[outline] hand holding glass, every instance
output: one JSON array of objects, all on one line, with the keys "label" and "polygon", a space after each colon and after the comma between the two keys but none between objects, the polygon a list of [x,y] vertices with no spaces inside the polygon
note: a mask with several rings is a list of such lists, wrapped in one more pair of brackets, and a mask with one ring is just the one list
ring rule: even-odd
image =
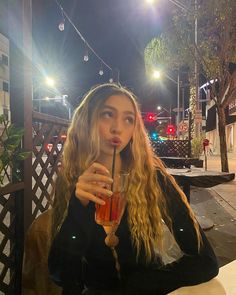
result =
[{"label": "hand holding glass", "polygon": [[97,204],[96,205],[95,219],[98,224],[104,226],[108,226],[119,225],[121,219],[125,208],[126,202],[126,198],[125,194],[127,187],[128,177],[129,173],[125,173],[121,172],[123,173],[115,174],[113,182],[113,188],[114,186],[113,195],[109,197],[103,195],[99,195],[99,197],[105,201],[105,205],[101,205]]}]

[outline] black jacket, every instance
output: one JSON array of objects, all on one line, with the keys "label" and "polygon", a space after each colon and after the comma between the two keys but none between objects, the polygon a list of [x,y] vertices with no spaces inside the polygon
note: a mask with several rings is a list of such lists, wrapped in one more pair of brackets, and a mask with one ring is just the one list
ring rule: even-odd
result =
[{"label": "black jacket", "polygon": [[218,274],[218,267],[215,255],[211,247],[202,230],[201,231],[203,243],[199,253],[198,251],[196,235],[191,218],[189,216],[187,208],[169,180],[168,179],[166,184],[161,172],[157,172],[158,179],[162,186],[167,202],[167,209],[173,221],[172,227],[176,241],[184,254],[181,258],[174,262],[163,266],[157,261],[151,263],[147,265],[145,263],[144,251],[142,251],[138,262],[136,259],[136,252],[131,243],[130,233],[127,222],[127,212],[125,212],[117,232],[119,239],[119,243],[116,248],[121,266],[121,282],[117,277],[114,260],[110,249],[105,245],[104,240],[106,236],[102,226],[96,224],[94,216],[95,214],[95,208],[94,204],[90,202],[87,207],[82,206],[79,200],[73,195],[70,202],[67,216],[59,232],[55,238],[51,247],[48,261],[50,274],[55,283],[63,287],[65,295],[74,294],[80,294],[85,285],[92,288],[101,289],[121,290],[119,294],[151,294],[166,294],[180,287],[185,286],[198,284],[209,280]]}]

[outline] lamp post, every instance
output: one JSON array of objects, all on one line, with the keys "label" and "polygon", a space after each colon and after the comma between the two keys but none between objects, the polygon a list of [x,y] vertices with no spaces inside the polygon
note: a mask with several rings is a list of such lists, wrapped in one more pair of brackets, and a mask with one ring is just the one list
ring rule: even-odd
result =
[{"label": "lamp post", "polygon": [[177,85],[177,118],[176,122],[177,128],[177,137],[179,140],[179,133],[180,111],[180,81],[179,68],[178,71],[177,81],[175,80],[166,73],[158,71],[159,70],[154,70],[153,75],[153,76],[155,79],[159,79],[161,76],[161,74],[164,74],[165,77]]}]

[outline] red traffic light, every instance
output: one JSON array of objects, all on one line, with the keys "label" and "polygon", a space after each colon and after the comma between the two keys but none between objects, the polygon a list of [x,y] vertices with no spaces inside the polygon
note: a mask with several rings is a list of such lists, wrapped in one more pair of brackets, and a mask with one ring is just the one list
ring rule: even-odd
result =
[{"label": "red traffic light", "polygon": [[154,113],[147,113],[145,119],[145,120],[149,122],[153,122],[157,119],[156,118]]},{"label": "red traffic light", "polygon": [[168,124],[166,133],[169,135],[174,135],[176,130],[174,125],[169,125]]}]

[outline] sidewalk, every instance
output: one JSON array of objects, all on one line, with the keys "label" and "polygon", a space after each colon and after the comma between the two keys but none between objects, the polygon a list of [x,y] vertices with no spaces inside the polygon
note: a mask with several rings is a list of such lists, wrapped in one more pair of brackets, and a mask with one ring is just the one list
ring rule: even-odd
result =
[{"label": "sidewalk", "polygon": [[[192,187],[191,192],[191,206],[198,216],[209,219],[215,224],[213,228],[205,232],[214,249],[218,259],[219,265],[222,266],[236,259],[236,180],[234,179],[233,181],[215,186],[211,188],[204,188]],[[208,170],[217,171],[221,171],[220,156],[208,156]],[[229,156],[229,168],[231,173],[236,173],[236,158]]]},{"label": "sidewalk", "polygon": [[[236,218],[236,177],[233,181],[215,186],[209,189],[211,191],[215,198],[224,208],[227,211],[231,214]],[[220,156],[208,156],[207,159],[207,170],[217,171],[221,171],[221,163]],[[229,171],[236,174],[236,157],[229,153],[228,155],[229,161]],[[201,157],[202,160],[205,157]]]}]

